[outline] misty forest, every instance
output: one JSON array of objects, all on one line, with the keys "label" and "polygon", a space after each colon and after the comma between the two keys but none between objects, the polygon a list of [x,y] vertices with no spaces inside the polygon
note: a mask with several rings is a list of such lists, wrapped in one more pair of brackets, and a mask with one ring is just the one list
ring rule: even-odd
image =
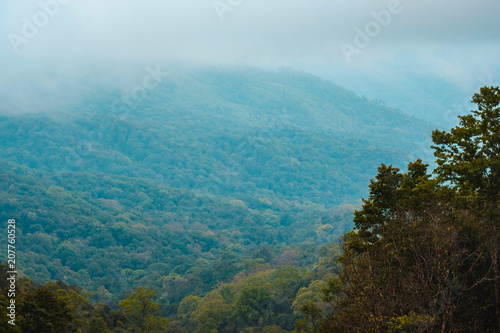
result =
[{"label": "misty forest", "polygon": [[[488,31],[477,53],[449,45],[431,47],[420,39],[436,42],[449,35],[432,34],[421,20],[426,7],[406,1],[377,1],[373,4],[291,4],[283,17],[273,10],[261,17],[263,24],[282,29],[290,27],[296,47],[280,33],[255,27],[248,31],[248,20],[256,17],[251,3],[240,1],[209,1],[210,25],[191,4],[156,4],[157,8],[170,9],[168,22],[152,9],[129,4],[67,3],[61,0],[43,0],[32,5],[0,4],[0,30],[6,35],[0,83],[0,217],[3,232],[0,241],[0,332],[56,333],[167,332],[175,333],[500,332],[500,88],[492,79],[500,67],[495,46],[484,59],[480,57],[499,36]],[[345,9],[346,16],[331,24],[340,36],[330,65],[319,55],[331,51],[321,26],[326,8]],[[474,10],[460,1],[458,6],[497,30],[489,15],[500,7],[492,2]],[[416,44],[403,50],[398,28]],[[292,18],[301,16],[311,21],[294,26]],[[147,36],[161,30],[165,41]],[[353,13],[362,11],[370,14],[360,21]],[[473,80],[479,66],[486,77]],[[429,17],[428,26],[446,24]],[[84,18],[93,17],[93,24],[83,25]],[[472,40],[476,30],[471,28],[466,36]],[[80,32],[76,40],[68,37],[71,32]],[[145,23],[139,13],[151,15]],[[462,22],[472,28],[475,20]]]}]

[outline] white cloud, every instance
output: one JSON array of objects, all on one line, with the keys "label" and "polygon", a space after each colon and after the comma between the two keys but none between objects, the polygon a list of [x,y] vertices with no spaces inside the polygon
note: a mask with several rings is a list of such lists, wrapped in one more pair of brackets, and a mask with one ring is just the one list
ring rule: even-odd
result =
[{"label": "white cloud", "polygon": [[[38,33],[26,43],[18,46],[20,51],[16,55],[7,36],[11,32],[22,36],[23,19],[33,21],[33,15],[42,10],[40,5],[63,0],[49,0],[31,1],[1,1],[0,8],[1,61],[6,69],[0,79],[0,87],[5,88],[13,80],[50,70],[76,72],[90,63],[107,61],[113,63],[133,61],[144,63],[176,59],[181,60],[212,63],[245,64],[268,67],[288,65],[318,72],[330,72],[340,67],[352,67],[374,71],[413,70],[417,67],[431,71],[453,81],[472,81],[484,72],[490,72],[499,67],[498,53],[500,22],[497,18],[500,8],[500,2],[492,0],[466,1],[400,0],[401,12],[391,17],[390,24],[381,28],[376,37],[372,38],[369,45],[352,56],[352,61],[348,64],[339,46],[343,42],[352,44],[356,35],[355,28],[365,29],[374,19],[372,12],[387,9],[394,0],[359,1],[345,0],[220,0],[234,5],[233,10],[225,12],[222,22],[211,0],[105,0],[67,1]],[[404,54],[416,55],[406,61]]]}]

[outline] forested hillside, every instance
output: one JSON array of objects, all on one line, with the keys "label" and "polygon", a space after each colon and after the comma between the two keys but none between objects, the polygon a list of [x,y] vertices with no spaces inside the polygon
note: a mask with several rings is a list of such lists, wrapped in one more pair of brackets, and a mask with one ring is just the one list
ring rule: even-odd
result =
[{"label": "forested hillside", "polygon": [[124,104],[118,92],[98,90],[73,110],[45,114],[4,117],[0,122],[2,134],[0,158],[39,170],[48,172],[69,171],[101,172],[139,178],[148,178],[165,185],[234,197],[246,201],[258,198],[316,203],[331,208],[344,202],[355,203],[366,191],[363,185],[377,171],[374,166],[383,161],[401,166],[426,152],[422,143],[427,142],[433,127],[401,112],[367,100],[317,77],[291,71],[268,72],[255,69],[200,69],[165,76],[156,89],[147,92],[147,98]]},{"label": "forested hillside", "polygon": [[[38,288],[50,289],[54,297],[65,298],[63,290],[72,288],[90,301],[84,320],[118,331],[140,325],[127,316],[125,305],[118,313],[120,301],[148,287],[155,291],[155,316],[170,318],[169,331],[177,332],[237,331],[266,328],[265,332],[285,332],[318,324],[321,317],[331,311],[332,304],[321,300],[322,289],[334,272],[333,264],[340,251],[333,242],[352,228],[352,213],[367,192],[366,185],[381,162],[402,166],[418,157],[426,157],[431,126],[399,111],[357,96],[329,82],[307,74],[286,70],[270,72],[249,68],[238,69],[200,68],[195,70],[170,73],[147,97],[130,104],[123,102],[122,93],[109,87],[95,92],[73,109],[34,114],[6,115],[0,119],[0,186],[1,218],[18,220],[19,261],[18,268],[35,285],[59,279],[77,287],[51,285],[26,289],[26,297],[35,297]],[[66,318],[69,326],[84,318],[74,313]]]}]

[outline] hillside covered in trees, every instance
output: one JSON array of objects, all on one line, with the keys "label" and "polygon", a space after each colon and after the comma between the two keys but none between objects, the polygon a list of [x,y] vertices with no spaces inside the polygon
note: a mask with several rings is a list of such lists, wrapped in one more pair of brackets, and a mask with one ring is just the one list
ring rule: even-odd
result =
[{"label": "hillside covered in trees", "polygon": [[302,204],[314,203],[331,209],[345,202],[357,203],[360,197],[366,194],[365,183],[375,172],[381,160],[402,166],[426,152],[425,147],[433,127],[398,110],[368,100],[318,77],[290,70],[267,71],[251,68],[207,68],[174,71],[163,77],[157,87],[136,98],[131,97],[132,89],[121,91],[112,86],[99,88],[82,97],[82,101],[67,110],[48,110],[44,113],[0,117],[1,144],[0,159],[56,175],[67,171],[101,173],[138,178],[146,178],[167,186],[229,197],[247,202],[259,199],[266,201],[296,201]]},{"label": "hillside covered in trees", "polygon": [[[222,72],[205,69],[183,74],[173,74],[149,98],[122,113],[113,108],[113,92],[103,91],[69,113],[7,116],[0,120],[1,136],[0,199],[2,219],[16,218],[19,228],[19,269],[25,277],[19,287],[21,304],[19,322],[33,323],[44,310],[42,303],[53,304],[54,318],[38,322],[45,331],[119,332],[123,331],[212,332],[494,332],[500,312],[500,285],[498,263],[498,154],[500,125],[498,88],[484,88],[473,98],[479,109],[461,119],[460,125],[449,132],[435,130],[432,135],[437,167],[431,176],[426,160],[430,125],[357,96],[319,78],[290,71],[270,72],[244,69]],[[149,306],[140,318],[134,312],[143,299]],[[369,192],[364,188],[382,161],[375,179],[370,183]],[[405,174],[397,168],[410,163]],[[368,194],[360,209],[357,201]]]},{"label": "hillside covered in trees", "polygon": [[[186,293],[196,290],[201,294],[221,282],[226,282],[243,269],[239,261],[253,258],[254,252],[266,247],[277,259],[288,246],[313,248],[329,242],[352,227],[350,215],[366,190],[363,185],[375,171],[381,157],[391,163],[404,165],[419,151],[418,142],[425,141],[430,129],[428,125],[401,112],[367,100],[317,77],[289,70],[265,71],[252,68],[199,68],[169,73],[144,99],[125,104],[121,92],[111,87],[101,87],[71,109],[34,114],[6,115],[0,119],[1,196],[2,219],[15,218],[24,223],[19,231],[21,246],[21,270],[37,283],[60,279],[102,294],[94,297],[114,304],[136,286],[149,284],[170,294],[163,300],[165,313],[172,314]],[[167,276],[182,276],[187,282],[186,287],[171,286],[163,281]],[[390,140],[391,136],[399,136],[401,141]]]}]

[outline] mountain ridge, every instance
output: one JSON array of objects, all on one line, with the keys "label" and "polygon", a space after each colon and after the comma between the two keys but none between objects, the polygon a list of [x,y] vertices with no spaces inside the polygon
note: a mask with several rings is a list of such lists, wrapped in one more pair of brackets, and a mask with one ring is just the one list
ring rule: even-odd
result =
[{"label": "mountain ridge", "polygon": [[[364,185],[375,172],[375,165],[383,163],[403,166],[416,156],[422,156],[422,142],[427,142],[432,126],[396,110],[360,97],[325,80],[312,75],[286,70],[271,72],[249,68],[220,70],[212,68],[179,74],[171,74],[134,109],[124,114],[114,114],[111,106],[120,95],[107,91],[101,91],[68,116],[61,114],[61,119],[27,115],[5,118],[0,127],[6,135],[0,142],[5,148],[0,157],[10,161],[46,171],[68,170],[73,171],[90,171],[149,178],[173,187],[201,190],[207,189],[225,195],[238,192],[241,200],[244,196],[273,196],[281,200],[308,200],[325,205],[356,200],[366,192]],[[301,184],[300,177],[308,172],[312,173],[313,189]],[[344,189],[339,198],[328,192],[328,188]],[[42,125],[50,129],[50,133],[40,130]],[[283,177],[275,177],[280,169]],[[23,153],[17,153],[20,144]]]}]

